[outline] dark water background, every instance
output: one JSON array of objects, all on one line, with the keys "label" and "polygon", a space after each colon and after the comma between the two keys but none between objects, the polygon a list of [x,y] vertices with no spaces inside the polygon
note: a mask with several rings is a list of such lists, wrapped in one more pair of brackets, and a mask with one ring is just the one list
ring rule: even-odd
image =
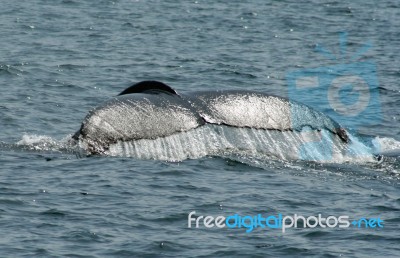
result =
[{"label": "dark water background", "polygon": [[[78,129],[83,118],[91,108],[140,80],[161,80],[181,92],[215,89],[246,89],[287,96],[286,73],[294,69],[324,67],[336,63],[313,51],[316,45],[321,44],[338,54],[338,32],[348,32],[348,53],[354,53],[368,41],[374,45],[361,58],[375,61],[376,65],[382,115],[379,125],[364,128],[362,132],[381,137],[387,149],[398,149],[400,136],[400,89],[398,84],[400,61],[400,5],[398,1],[309,1],[305,3],[294,1],[230,1],[224,4],[213,1],[54,1],[37,0],[33,1],[2,1],[0,13],[0,231],[0,257],[7,257],[108,257],[245,256],[263,257],[267,256],[382,257],[400,257],[400,192],[399,157],[384,157],[383,163],[361,164],[326,164],[269,160],[250,160],[239,162],[229,158],[207,157],[175,163],[159,161],[109,157],[77,158],[74,153],[59,146]],[[382,229],[321,229],[290,229],[285,234],[275,229],[257,229],[247,234],[244,229],[187,229],[187,215],[194,209],[198,215],[222,215],[291,214],[362,217],[380,217],[385,221]]]}]

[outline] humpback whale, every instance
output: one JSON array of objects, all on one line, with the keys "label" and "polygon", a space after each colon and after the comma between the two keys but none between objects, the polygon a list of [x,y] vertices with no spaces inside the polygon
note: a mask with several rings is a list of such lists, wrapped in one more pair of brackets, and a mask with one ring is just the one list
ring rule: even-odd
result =
[{"label": "humpback whale", "polygon": [[265,130],[288,131],[300,131],[305,127],[318,131],[325,129],[345,143],[349,142],[349,138],[345,129],[328,116],[305,105],[282,97],[259,92],[244,90],[232,90],[198,91],[186,94],[179,93],[166,84],[156,81],[144,81],[135,84],[90,111],[83,121],[80,130],[73,135],[72,139],[84,143],[89,154],[103,154],[108,150],[110,145],[118,142],[135,141],[143,139],[155,139],[165,137],[182,132],[186,132],[208,124],[221,125],[240,128],[251,128]]}]

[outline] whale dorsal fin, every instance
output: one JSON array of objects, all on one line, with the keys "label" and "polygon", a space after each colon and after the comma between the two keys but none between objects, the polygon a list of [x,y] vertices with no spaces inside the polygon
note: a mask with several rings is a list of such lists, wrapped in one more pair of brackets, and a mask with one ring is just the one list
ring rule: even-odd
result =
[{"label": "whale dorsal fin", "polygon": [[163,93],[167,93],[175,95],[179,94],[173,89],[169,86],[161,82],[155,81],[143,81],[138,83],[137,83],[126,89],[119,94],[120,95],[130,94],[137,93],[145,93],[154,94]]}]

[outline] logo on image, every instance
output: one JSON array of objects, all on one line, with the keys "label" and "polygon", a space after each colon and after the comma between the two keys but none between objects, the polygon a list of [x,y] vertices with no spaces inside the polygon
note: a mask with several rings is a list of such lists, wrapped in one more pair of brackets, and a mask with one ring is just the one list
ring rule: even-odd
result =
[{"label": "logo on image", "polygon": [[[289,99],[303,103],[317,110],[327,114],[344,127],[354,132],[358,131],[364,127],[379,124],[382,116],[379,98],[379,88],[376,72],[376,64],[371,60],[360,60],[362,57],[373,45],[369,42],[365,43],[352,54],[347,51],[347,33],[341,33],[339,38],[340,44],[340,48],[339,55],[335,55],[321,45],[317,45],[315,50],[329,60],[338,64],[313,68],[309,68],[292,71],[286,74],[286,79],[288,87],[288,95]],[[300,158],[307,159],[308,154],[306,150],[313,149],[322,154],[321,160],[328,160],[332,159],[332,150],[333,144],[327,144],[332,142],[329,136],[325,137],[321,135],[318,137],[313,137],[309,140],[305,140],[299,151]],[[292,117],[298,117],[297,110],[292,109]]]}]

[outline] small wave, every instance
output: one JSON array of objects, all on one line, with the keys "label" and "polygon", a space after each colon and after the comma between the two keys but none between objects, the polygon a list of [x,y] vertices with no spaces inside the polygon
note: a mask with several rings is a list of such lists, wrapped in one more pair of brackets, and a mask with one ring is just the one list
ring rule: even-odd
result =
[{"label": "small wave", "polygon": [[25,73],[26,73],[25,71],[15,66],[9,65],[0,64],[0,74],[15,76],[20,76]]}]

